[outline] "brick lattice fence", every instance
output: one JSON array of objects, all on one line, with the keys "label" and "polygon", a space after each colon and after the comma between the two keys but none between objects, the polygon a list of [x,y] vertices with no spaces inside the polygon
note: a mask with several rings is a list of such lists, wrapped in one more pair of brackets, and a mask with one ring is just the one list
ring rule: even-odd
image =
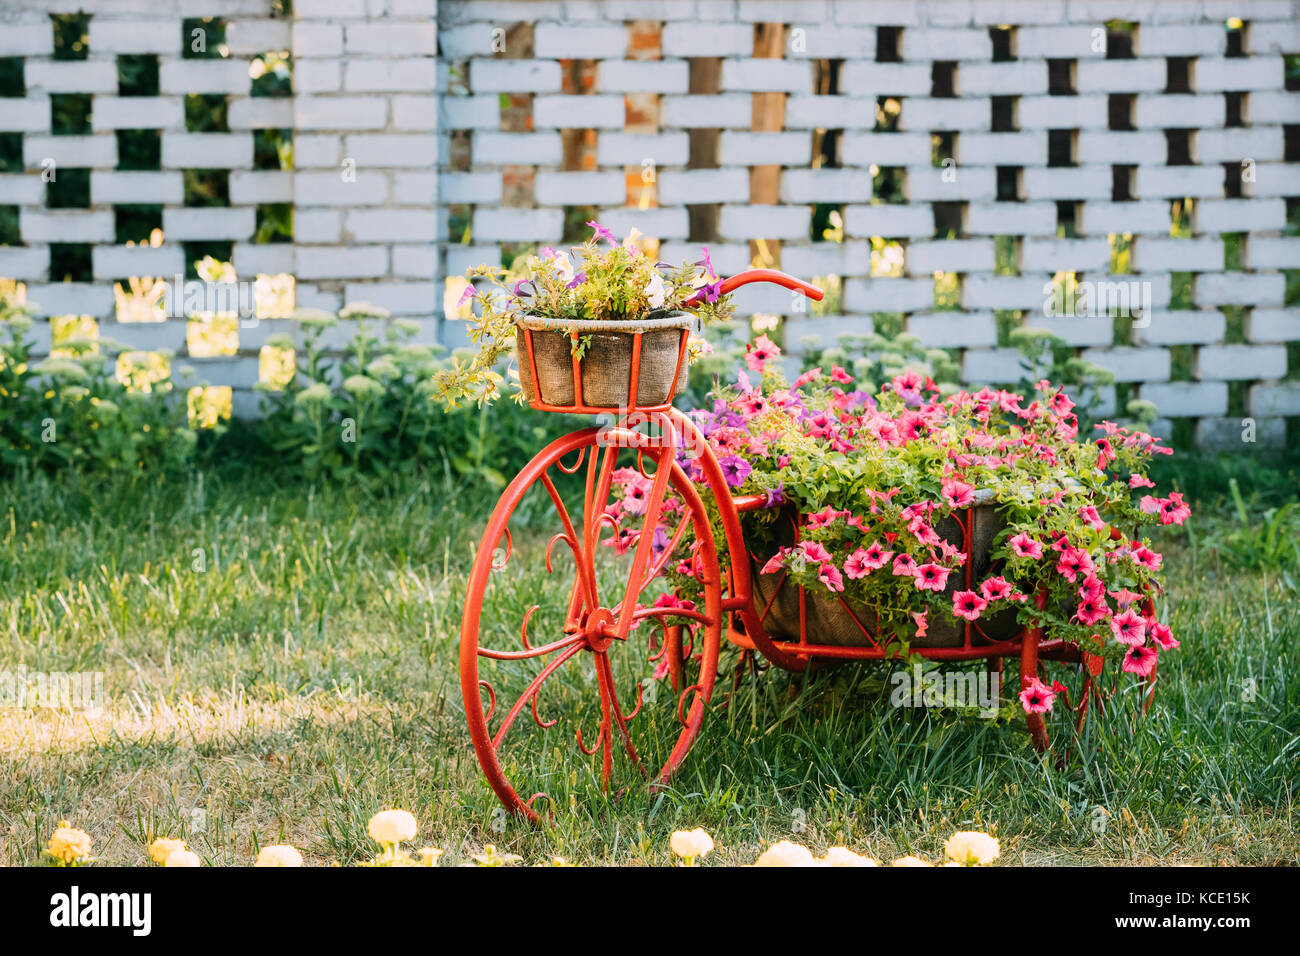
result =
[{"label": "brick lattice fence", "polygon": [[[11,0],[0,14],[0,65],[20,63],[25,92],[0,100],[0,163],[20,138],[18,170],[11,157],[0,173],[0,206],[15,212],[19,235],[0,237],[0,276],[22,280],[46,315],[90,315],[104,334],[143,349],[169,347],[250,411],[261,345],[289,322],[243,322],[233,354],[188,356],[187,321],[117,322],[112,281],[182,272],[194,243],[226,243],[239,278],[292,273],[298,305],[330,309],[364,299],[419,322],[424,340],[463,345],[463,323],[443,316],[443,278],[507,251],[577,239],[593,214],[621,235],[636,227],[670,260],[696,257],[703,241],[724,274],[761,262],[824,281],[832,293],[821,312],[779,290],[745,290],[743,311],[784,317],[787,347],[878,329],[908,329],[930,346],[958,350],[968,382],[1001,382],[1019,377],[1011,336],[1019,325],[1050,329],[1118,379],[1104,400],[1151,399],[1166,419],[1189,420],[1201,445],[1239,444],[1247,416],[1260,443],[1285,442],[1287,420],[1300,416],[1300,67],[1300,9],[1290,0],[1085,2],[1072,0],[932,0],[928,2],[709,0],[570,2],[483,0],[294,0],[292,14],[264,0],[78,0],[90,23],[80,59],[56,57],[52,15],[70,12],[55,0]],[[161,206],[162,245],[126,248],[115,228],[119,208]],[[51,210],[42,171],[51,160],[58,170],[89,169],[88,204]],[[268,51],[283,51],[292,65],[292,96],[261,96],[247,67]],[[160,130],[157,169],[121,169],[119,130]],[[194,18],[217,18],[224,29],[223,55],[198,59],[186,52]],[[157,90],[122,96],[123,58],[157,58]],[[224,204],[192,205],[186,170],[224,173]],[[89,129],[78,133],[52,127],[59,97],[89,97]],[[269,169],[256,144],[266,129],[291,133],[292,166]],[[190,96],[224,99],[224,129],[190,130]],[[292,207],[292,241],[260,242],[269,209]],[[1072,315],[1048,306],[1054,282],[1089,292]],[[88,271],[67,283],[58,271],[87,249]]]}]

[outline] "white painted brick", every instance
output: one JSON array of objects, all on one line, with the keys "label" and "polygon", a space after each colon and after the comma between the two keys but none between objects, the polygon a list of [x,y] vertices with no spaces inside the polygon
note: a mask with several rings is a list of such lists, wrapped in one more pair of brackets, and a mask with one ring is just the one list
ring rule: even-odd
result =
[{"label": "white painted brick", "polygon": [[807,94],[812,92],[813,64],[808,61],[761,58],[723,60],[720,85],[723,91],[782,92]]},{"label": "white painted brick", "polygon": [[940,29],[920,28],[916,29],[905,29],[902,34],[901,48],[904,61],[917,61],[986,60],[992,56],[991,42],[987,31],[982,29]]},{"label": "white painted brick", "polygon": [[1284,303],[1285,277],[1280,274],[1215,273],[1199,275],[1196,281],[1194,299],[1197,304],[1203,306],[1245,305],[1280,306]]},{"label": "white painted brick", "polygon": [[1057,228],[1057,212],[1055,203],[1049,202],[986,202],[969,204],[966,215],[966,231],[972,235],[1010,235],[1055,236]]},{"label": "white painted brick", "polygon": [[544,205],[576,206],[581,205],[603,205],[621,202],[626,198],[626,184],[622,172],[551,172],[541,171],[536,174],[534,194],[538,203]]},{"label": "white painted brick", "polygon": [[1027,325],[1047,331],[1059,337],[1068,345],[1074,347],[1105,346],[1110,344],[1113,338],[1113,321],[1109,316],[1095,317],[1089,316],[1046,315],[1038,314],[1026,320]]},{"label": "white painted brick", "polygon": [[1045,276],[1009,276],[969,275],[965,281],[963,288],[964,307],[975,309],[1012,310],[1041,310],[1048,293],[1043,290],[1049,279]]},{"label": "white painted brick", "polygon": [[1165,348],[1111,347],[1087,349],[1080,355],[1083,359],[1111,372],[1117,382],[1168,381],[1171,373],[1171,353]]},{"label": "white painted brick", "polygon": [[1300,383],[1286,383],[1284,384],[1260,385],[1252,386],[1250,390],[1250,406],[1252,414],[1258,416],[1270,415],[1289,416],[1300,416]]},{"label": "white painted brick", "polygon": [[562,160],[562,141],[559,132],[520,133],[484,132],[475,133],[472,145],[473,160],[477,164],[502,165],[518,164],[523,165],[559,165]]},{"label": "white painted brick", "polygon": [[1024,129],[1058,129],[1069,128],[1092,129],[1105,129],[1109,126],[1108,97],[1102,94],[1071,96],[1029,96],[1021,97],[1018,104],[1019,125]]},{"label": "white painted brick", "polygon": [[295,129],[304,131],[321,130],[351,130],[384,129],[387,124],[387,106],[384,98],[367,96],[297,96],[294,100]]},{"label": "white painted brick", "polygon": [[293,23],[292,40],[292,51],[295,58],[295,74],[299,66],[297,60],[307,57],[337,57],[343,53],[343,27],[335,23],[313,22],[299,18]]},{"label": "white painted brick", "polygon": [[342,88],[342,62],[337,59],[302,59],[294,62],[294,89],[297,95],[339,92]]},{"label": "white painted brick", "polygon": [[1222,198],[1224,174],[1221,167],[1175,166],[1148,166],[1138,165],[1133,187],[1135,195],[1145,199],[1161,197],[1177,198],[1186,197]]},{"label": "white painted brick", "polygon": [[118,87],[118,80],[115,62],[107,60],[64,61],[29,59],[25,63],[25,81],[28,91],[54,93],[101,93],[116,94]]},{"label": "white painted brick", "polygon": [[1281,90],[1271,90],[1250,93],[1248,110],[1250,122],[1257,125],[1270,124],[1300,124],[1300,93]]},{"label": "white painted brick", "polygon": [[852,165],[905,166],[924,164],[930,161],[932,146],[929,133],[845,133],[840,146],[842,162]]},{"label": "white painted brick", "polygon": [[245,240],[251,238],[256,229],[256,210],[248,207],[226,208],[164,208],[163,213],[163,230],[168,239],[174,241],[209,240]]},{"label": "white painted brick", "polygon": [[989,133],[972,131],[962,133],[957,140],[957,159],[961,165],[979,166],[984,165],[1045,166],[1048,158],[1047,153],[1048,138],[1044,131],[1034,131]]},{"label": "white painted brick", "polygon": [[[712,263],[718,274],[724,276],[741,272],[748,268],[751,260],[747,243],[710,243],[708,247]],[[660,256],[661,261],[679,264],[684,262],[702,264],[702,248],[699,243],[667,242],[661,245]]]},{"label": "white painted brick", "polygon": [[387,56],[418,55],[422,54],[431,56],[437,53],[436,24],[432,22],[410,21],[388,23],[371,21],[363,23],[350,23],[345,26],[345,46],[348,53],[376,54]]},{"label": "white painted brick", "polygon": [[1194,127],[1202,129],[1223,127],[1226,117],[1226,106],[1224,97],[1220,94],[1140,94],[1135,99],[1134,122],[1139,129],[1182,128]]},{"label": "white painted brick", "polygon": [[356,206],[369,205],[380,205],[386,202],[388,194],[388,180],[381,174],[371,170],[357,169],[355,181],[349,182],[343,179],[340,171],[296,172],[294,176],[294,201],[296,205]]},{"label": "white painted brick", "polygon": [[1140,53],[1144,57],[1204,57],[1221,56],[1226,48],[1226,31],[1220,23],[1152,24],[1143,23],[1139,32]]},{"label": "white painted brick", "polygon": [[297,251],[297,278],[302,279],[329,279],[339,276],[348,276],[358,278],[380,278],[388,273],[389,251],[386,246],[332,246],[322,247],[300,246]]},{"label": "white painted brick", "polygon": [[1262,126],[1242,129],[1206,130],[1199,131],[1196,136],[1196,158],[1201,164],[1235,162],[1248,158],[1256,162],[1281,161],[1284,157],[1283,128]]},{"label": "white painted brick", "polygon": [[95,15],[90,21],[88,32],[89,49],[97,56],[104,54],[174,54],[179,52],[182,42],[181,27],[175,20],[168,17],[127,19],[111,19]]},{"label": "white painted brick", "polygon": [[[29,284],[27,290],[29,301],[38,304],[45,313],[51,315],[88,315],[102,318],[113,313],[115,304],[112,286],[105,283],[54,282],[49,284]],[[113,334],[108,337],[118,339],[119,335]]]},{"label": "white painted brick", "polygon": [[164,168],[251,168],[253,161],[253,137],[247,133],[189,133],[168,131],[161,135],[161,162]]},{"label": "white painted brick", "polygon": [[1300,238],[1293,237],[1281,238],[1251,236],[1247,245],[1247,251],[1250,267],[1254,269],[1300,269]]},{"label": "white painted brick", "polygon": [[940,240],[913,242],[907,246],[905,262],[908,274],[919,277],[939,271],[964,273],[971,272],[992,272],[995,266],[994,243],[989,239],[970,239],[966,240],[946,239]]},{"label": "white painted brick", "polygon": [[344,151],[346,156],[354,160],[359,167],[376,168],[417,167],[430,167],[437,164],[438,140],[434,134],[348,134],[344,139]]},{"label": "white painted brick", "polygon": [[876,121],[876,101],[874,97],[862,97],[842,95],[792,95],[787,98],[785,124],[786,129],[802,129],[806,130],[843,128],[851,130],[872,129]]},{"label": "white painted brick", "polygon": [[469,269],[500,258],[500,249],[494,245],[488,246],[472,246],[456,245],[447,248],[446,270],[448,275],[464,275]]},{"label": "white painted brick", "polygon": [[473,217],[473,233],[476,240],[513,242],[528,241],[558,241],[563,231],[563,209],[524,209],[504,208],[498,209],[480,208],[475,210]]},{"label": "white painted brick", "polygon": [[1018,56],[1022,59],[1074,59],[1081,60],[1104,57],[1104,51],[1094,50],[1093,35],[1094,24],[1074,26],[1026,26],[1017,31]]},{"label": "white painted brick", "polygon": [[1251,310],[1246,319],[1246,338],[1253,343],[1283,342],[1287,341],[1300,340],[1300,308],[1260,308]]},{"label": "white painted brick", "polygon": [[441,174],[436,171],[398,171],[393,174],[393,202],[403,205],[432,206],[439,203],[439,184]]},{"label": "white painted brick", "polygon": [[1134,340],[1142,343],[1156,345],[1198,344],[1213,342],[1222,338],[1226,330],[1226,319],[1220,311],[1169,310],[1153,312],[1145,326],[1134,325]]},{"label": "white painted brick", "polygon": [[51,130],[51,105],[49,97],[37,95],[22,99],[6,98],[0,104],[0,131],[49,134]]},{"label": "white painted brick", "polygon": [[324,167],[339,167],[342,160],[342,137],[336,134],[296,134],[294,141],[294,164],[297,169],[308,169]]},{"label": "white painted brick", "polygon": [[1111,164],[1128,165],[1144,163],[1158,165],[1165,163],[1167,146],[1165,134],[1159,130],[1113,131],[1104,130],[1082,130],[1078,136],[1077,159],[1081,165],[1100,164]]},{"label": "white painted brick", "polygon": [[[1286,422],[1280,418],[1265,418],[1248,420],[1238,417],[1210,417],[1197,420],[1195,424],[1194,439],[1196,446],[1203,449],[1244,450],[1259,446],[1278,448],[1286,443]],[[1249,426],[1253,426],[1252,444],[1245,442]]]},{"label": "white painted brick", "polygon": [[662,53],[666,57],[713,57],[746,56],[753,52],[754,40],[753,27],[747,24],[709,23],[667,23],[664,28],[661,40]]},{"label": "white painted brick", "polygon": [[441,302],[441,293],[432,281],[416,282],[347,283],[345,297],[348,302],[367,302],[389,310],[393,315],[429,315]]},{"label": "white painted brick", "polygon": [[1159,236],[1168,235],[1171,224],[1171,213],[1168,201],[1152,200],[1120,202],[1089,201],[1083,204],[1081,212],[1081,230],[1084,234],[1095,235],[1118,233],[1131,233],[1136,235],[1153,234]]},{"label": "white painted brick", "polygon": [[[226,94],[247,93],[251,87],[247,61],[239,59],[215,59],[161,59],[159,63],[159,89],[162,94]],[[116,70],[114,65],[114,87],[116,89]]]},{"label": "white painted brick", "polygon": [[470,63],[470,86],[475,93],[496,92],[520,92],[557,93],[561,91],[561,75],[559,63],[555,61],[473,59]]},{"label": "white painted brick", "polygon": [[975,98],[917,98],[905,99],[900,123],[904,129],[921,131],[942,130],[964,130],[985,131],[989,125],[991,107],[989,101]]},{"label": "white painted brick", "polygon": [[442,57],[449,60],[455,60],[473,57],[488,57],[493,55],[494,49],[493,27],[477,23],[440,29],[438,41]]},{"label": "white painted brick", "polygon": [[394,276],[406,278],[421,278],[434,276],[438,271],[439,256],[437,245],[429,244],[394,245],[392,251],[392,271]]},{"label": "white painted brick", "polygon": [[1296,182],[1300,180],[1300,163],[1275,163],[1261,162],[1256,165],[1256,182],[1245,187],[1254,197],[1290,197],[1296,194]]},{"label": "white painted brick", "polygon": [[757,238],[770,239],[805,239],[810,236],[811,208],[801,206],[751,206],[723,205],[720,212],[718,232],[723,239],[742,240]]},{"label": "white painted brick", "polygon": [[344,221],[345,241],[366,242],[401,242],[432,241],[436,236],[438,215],[434,209],[354,209],[346,212]]},{"label": "white painted brick", "polygon": [[1047,62],[1043,60],[1029,60],[1027,61],[961,63],[958,68],[957,85],[962,96],[995,95],[1024,95],[1047,94],[1049,87]]},{"label": "white painted brick", "polygon": [[230,104],[228,115],[228,125],[233,130],[289,128],[293,125],[293,103],[291,99],[278,97],[243,97],[234,99]]},{"label": "white painted brick", "polygon": [[341,241],[341,229],[342,219],[340,211],[335,209],[305,208],[294,208],[294,230],[296,242],[300,244],[314,244],[337,243]]},{"label": "white painted brick", "polygon": [[231,172],[229,179],[229,196],[232,205],[249,205],[279,203],[291,203],[293,199],[293,172],[286,170],[236,170]]},{"label": "white painted brick", "polygon": [[90,173],[91,202],[97,205],[122,204],[181,204],[184,198],[183,174],[179,171],[121,171],[96,169]]},{"label": "white painted brick", "polygon": [[433,129],[439,126],[446,129],[478,129],[497,130],[500,125],[499,97],[493,95],[478,94],[470,96],[437,98],[432,96],[402,96],[393,98],[394,121],[399,128],[422,129]]},{"label": "white painted brick", "polygon": [[94,98],[92,116],[92,127],[96,132],[119,129],[184,129],[185,119],[182,101],[177,97],[125,97],[101,95]]},{"label": "white painted brick", "polygon": [[114,216],[111,210],[94,211],[77,209],[69,210],[50,210],[19,208],[19,228],[25,243],[77,243],[110,242],[114,241]]},{"label": "white painted brick", "polygon": [[1164,59],[1140,59],[1122,60],[1110,59],[1106,60],[1082,60],[1077,64],[1076,87],[1080,95],[1102,92],[1109,93],[1158,93],[1167,86],[1167,67]]},{"label": "white painted brick", "polygon": [[1143,272],[1168,271],[1197,272],[1214,272],[1224,269],[1224,246],[1221,238],[1208,236],[1185,238],[1142,236],[1134,240],[1132,260],[1134,269]]},{"label": "white painted brick", "polygon": [[564,128],[602,129],[622,129],[625,123],[625,106],[624,97],[620,95],[542,95],[534,98],[533,109],[534,128],[541,129]]},{"label": "white painted brick", "polygon": [[799,24],[804,22],[824,20],[828,16],[830,5],[826,0],[739,0],[736,11],[736,19],[746,22],[773,22]]},{"label": "white painted brick", "polygon": [[1271,22],[1261,22],[1261,18],[1252,15],[1251,29],[1249,44],[1252,54],[1288,54],[1300,49],[1300,24],[1295,19],[1294,6],[1282,13],[1283,19]]},{"label": "white painted brick", "polygon": [[412,57],[399,59],[351,59],[344,66],[344,89],[350,92],[406,91],[417,92],[435,88],[436,82],[435,61],[430,57]]},{"label": "white painted brick", "polygon": [[69,168],[88,167],[112,167],[117,165],[117,141],[112,134],[69,136],[25,136],[23,142],[24,164],[28,167],[39,167],[48,160],[52,160],[57,166]]},{"label": "white painted brick", "polygon": [[997,349],[973,349],[963,352],[962,375],[964,381],[974,384],[998,384],[1018,381],[1024,374],[1021,364],[1023,357],[1016,349],[1001,348]]},{"label": "white painted brick", "polygon": [[670,128],[688,129],[695,128],[729,128],[750,129],[752,121],[751,106],[753,97],[745,92],[711,95],[665,96],[660,99],[661,125]]},{"label": "white painted brick", "polygon": [[172,276],[185,272],[185,258],[183,249],[178,245],[166,245],[156,248],[145,246],[97,246],[92,248],[92,269],[95,280],[117,280],[133,276]]},{"label": "white painted brick", "polygon": [[872,175],[866,170],[831,168],[827,169],[785,169],[781,176],[781,198],[783,202],[798,203],[827,203],[868,202],[873,196]]},{"label": "white painted brick", "polygon": [[43,205],[46,194],[46,185],[39,176],[22,174],[0,175],[0,204],[27,205]]},{"label": "white painted brick", "polygon": [[49,262],[49,247],[44,245],[31,245],[23,247],[0,246],[0,273],[8,277],[24,281],[45,279]]},{"label": "white painted brick", "polygon": [[612,26],[578,26],[571,23],[539,23],[534,30],[535,56],[542,58],[607,59],[621,56],[626,52],[628,44],[628,32],[622,25]]},{"label": "white painted brick", "polygon": [[51,56],[54,50],[53,26],[47,21],[38,23],[6,23],[4,30],[0,30],[0,56],[32,57]]},{"label": "white painted brick", "polygon": [[270,50],[290,50],[293,40],[293,22],[289,20],[255,19],[229,21],[226,28],[226,44],[232,56],[255,56]]},{"label": "white painted brick", "polygon": [[907,331],[918,336],[924,346],[931,348],[944,348],[991,347],[997,345],[997,326],[992,312],[940,312],[911,315],[907,321]]},{"label": "white painted brick", "polygon": [[935,301],[933,279],[885,278],[849,279],[844,282],[844,301],[846,310],[853,312],[915,312],[929,310]]},{"label": "white painted brick", "polygon": [[854,276],[868,274],[870,265],[870,246],[868,242],[851,240],[842,242],[820,241],[805,245],[790,245],[782,248],[782,268],[794,275],[806,277],[822,274]]},{"label": "white painted brick", "polygon": [[689,64],[683,60],[636,61],[614,60],[604,60],[599,63],[597,87],[602,91],[614,93],[635,92],[651,92],[665,94],[683,94],[689,91]]},{"label": "white painted brick", "polygon": [[776,165],[795,166],[806,165],[811,162],[811,137],[801,132],[755,132],[723,131],[720,137],[719,157],[721,165]]},{"label": "white painted brick", "polygon": [[[283,273],[292,274],[296,269],[296,255],[294,246],[287,243],[261,243],[237,241],[232,246],[232,262],[239,275],[271,275]],[[242,333],[240,338],[241,348],[249,347]]]},{"label": "white painted brick", "polygon": [[260,373],[258,357],[222,356],[220,357],[188,357],[184,363],[194,368],[198,380],[210,386],[246,390],[252,389],[258,382]]},{"label": "white painted brick", "polygon": [[446,203],[485,204],[500,203],[502,196],[502,178],[500,172],[443,172],[440,193],[441,200]]},{"label": "white painted brick", "polygon": [[1201,58],[1196,61],[1194,85],[1199,92],[1264,90],[1281,88],[1284,77],[1282,57],[1269,57],[1215,58]]},{"label": "white painted brick", "polygon": [[851,60],[845,63],[842,72],[842,87],[856,96],[894,95],[899,96],[928,96],[932,88],[932,72],[930,64],[916,63],[879,63],[871,61]]},{"label": "white painted brick", "polygon": [[[792,28],[787,39],[785,54],[787,58],[815,58],[874,59],[876,47],[876,34],[874,29],[831,25],[815,23],[806,15],[792,22]],[[795,30],[804,31],[797,37]]]},{"label": "white painted brick", "polygon": [[747,202],[750,197],[749,173],[743,169],[702,169],[698,170],[668,171],[660,174],[658,182],[659,201],[665,205],[690,204],[706,204],[726,202]]},{"label": "white painted brick", "polygon": [[845,228],[849,235],[860,237],[882,236],[888,238],[931,238],[934,232],[934,222],[932,210],[922,205],[871,204],[867,205],[849,205],[845,207]]},{"label": "white painted brick", "polygon": [[970,7],[971,21],[977,25],[994,26],[1005,24],[1052,24],[1062,22],[1065,18],[1065,0],[974,0]]},{"label": "white painted brick", "polygon": [[1263,345],[1225,344],[1202,346],[1197,352],[1195,365],[1197,378],[1208,380],[1276,379],[1284,377],[1287,372],[1287,351],[1285,345]]},{"label": "white painted brick", "polygon": [[944,174],[948,171],[926,165],[921,167],[911,166],[907,167],[907,189],[910,200],[914,202],[947,201],[993,201],[996,196],[996,169],[988,167],[962,167],[957,169],[955,180],[945,181]]},{"label": "white painted brick", "polygon": [[649,159],[655,167],[682,166],[686,164],[689,157],[689,134],[682,132],[643,134],[609,132],[600,134],[597,141],[597,163],[602,166],[641,166]]}]

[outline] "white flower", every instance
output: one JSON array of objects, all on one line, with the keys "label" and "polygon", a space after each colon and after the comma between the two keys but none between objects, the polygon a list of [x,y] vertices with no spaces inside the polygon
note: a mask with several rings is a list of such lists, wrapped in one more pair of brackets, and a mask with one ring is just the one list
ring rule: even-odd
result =
[{"label": "white flower", "polygon": [[966,865],[987,865],[1000,855],[999,841],[983,833],[967,831],[962,831],[954,834],[945,844],[945,851],[948,857],[955,862]]},{"label": "white flower", "polygon": [[377,813],[369,820],[368,833],[374,840],[382,845],[392,845],[413,839],[417,833],[418,825],[413,815],[408,812],[400,810],[390,810]]},{"label": "white flower", "polygon": [[645,294],[647,295],[650,306],[655,309],[662,308],[666,299],[667,291],[662,275],[655,271],[649,283],[645,288]]},{"label": "white flower", "polygon": [[811,851],[802,845],[783,840],[771,846],[755,861],[754,866],[759,867],[811,867],[819,865],[812,855]]},{"label": "white flower", "polygon": [[670,840],[671,849],[677,856],[689,859],[703,857],[713,850],[714,844],[709,834],[700,827],[690,831],[677,831],[672,834]]},{"label": "white flower", "polygon": [[554,265],[557,272],[566,283],[574,278],[575,273],[572,261],[568,255],[564,253],[559,253],[551,260]]},{"label": "white flower", "polygon": [[163,864],[164,867],[201,867],[201,862],[198,855],[186,849],[180,849],[172,852],[167,856]]},{"label": "white flower", "polygon": [[893,861],[892,866],[897,867],[929,867],[933,865],[915,856],[906,856]]},{"label": "white flower", "polygon": [[254,866],[259,867],[302,867],[303,859],[298,850],[291,846],[287,845],[273,845],[265,847],[260,851]]},{"label": "white flower", "polygon": [[878,865],[875,860],[860,855],[844,847],[830,847],[821,861],[825,866],[836,867],[874,867]]}]

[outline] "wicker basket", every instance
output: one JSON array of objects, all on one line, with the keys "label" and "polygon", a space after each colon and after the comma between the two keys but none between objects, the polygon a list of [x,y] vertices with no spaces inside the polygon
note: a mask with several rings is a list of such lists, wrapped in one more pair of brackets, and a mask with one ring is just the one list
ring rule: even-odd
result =
[{"label": "wicker basket", "polygon": [[[594,413],[665,407],[686,385],[686,339],[697,326],[697,317],[688,313],[674,313],[660,318],[632,321],[565,320],[526,316],[516,322],[516,346],[521,382],[526,399],[535,408]],[[582,359],[575,362],[573,341],[577,336],[588,340]],[[635,386],[635,401],[630,399]]]},{"label": "wicker basket", "polygon": [[[822,588],[805,588],[808,642],[815,644],[846,646],[864,646],[870,644],[861,627],[875,635],[876,621],[870,609],[851,601],[846,604]],[[796,642],[800,640],[799,588],[790,581],[782,582],[782,572],[761,574],[759,561],[751,555],[754,610],[762,617],[770,601],[771,605],[763,619],[764,629],[773,640]],[[972,507],[971,560],[974,580],[981,580],[990,573],[992,562],[989,552],[994,538],[1007,522],[998,512],[989,492],[977,492],[977,502]],[[942,613],[931,613],[926,635],[909,641],[912,647],[958,647],[963,641],[962,622],[948,621]],[[976,640],[999,641],[1014,638],[1021,631],[1015,608],[1011,607],[983,617],[974,624]],[[948,516],[934,526],[940,537],[959,548],[964,548],[962,527],[954,517]],[[951,573],[945,592],[935,595],[934,607],[950,606],[955,592],[966,589],[964,568]],[[786,540],[779,540],[777,545],[788,546],[794,541],[790,522],[780,521],[782,527],[791,528]],[[878,573],[890,573],[887,566]]]}]

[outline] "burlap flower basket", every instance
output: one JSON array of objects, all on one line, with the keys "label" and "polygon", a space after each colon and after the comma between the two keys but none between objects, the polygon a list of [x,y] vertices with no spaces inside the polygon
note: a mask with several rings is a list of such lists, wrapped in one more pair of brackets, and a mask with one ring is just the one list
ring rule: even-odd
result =
[{"label": "burlap flower basket", "polygon": [[[620,409],[668,404],[674,394],[674,378],[677,393],[685,389],[687,372],[682,338],[697,327],[697,318],[682,311],[659,318],[634,321],[561,320],[526,315],[516,322],[516,350],[522,387],[527,400],[555,406]],[[580,363],[582,399],[575,403],[575,376],[573,366],[573,337],[575,333],[587,342]],[[641,336],[636,402],[629,401],[635,334]],[[526,339],[531,332],[532,355],[530,360]],[[534,363],[538,382],[533,381]]]},{"label": "burlap flower basket", "polygon": [[[852,615],[841,601],[842,595],[833,595],[822,587],[806,588],[807,637],[810,643],[843,646],[866,646],[870,644],[854,617],[875,637],[876,618],[869,608],[848,600]],[[783,572],[761,574],[761,562],[750,556],[754,609],[761,617],[770,600],[772,604],[763,621],[764,630],[773,640],[798,642],[800,638],[798,585],[788,580],[781,584]],[[954,593],[965,589],[965,568],[959,568],[949,576],[946,591],[934,594],[926,635],[909,639],[912,647],[956,647],[962,644],[964,622],[948,620],[943,609],[951,607]],[[976,492],[978,502],[969,509],[973,512],[971,549],[974,581],[983,580],[990,572],[992,561],[989,553],[993,540],[1006,523],[987,492]],[[973,624],[976,643],[1013,639],[1020,631],[1015,608],[1007,608],[981,618]],[[955,547],[964,547],[961,525],[950,515],[935,524],[936,533]],[[789,529],[786,540],[777,541],[782,547],[793,543],[793,530],[785,519],[779,526]],[[873,573],[891,574],[889,564]]]}]

